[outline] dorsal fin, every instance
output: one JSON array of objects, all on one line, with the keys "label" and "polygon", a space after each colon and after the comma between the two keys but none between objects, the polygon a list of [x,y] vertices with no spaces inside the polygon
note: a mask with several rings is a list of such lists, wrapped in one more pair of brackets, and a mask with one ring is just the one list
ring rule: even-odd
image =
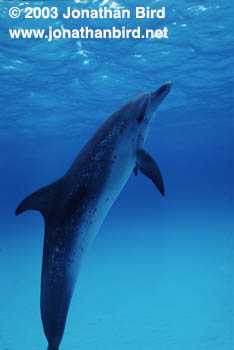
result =
[{"label": "dorsal fin", "polygon": [[27,210],[37,210],[41,212],[44,217],[46,217],[47,216],[52,205],[52,201],[55,199],[56,195],[59,191],[61,180],[59,180],[34,192],[28,196],[20,203],[15,212],[16,216]]}]

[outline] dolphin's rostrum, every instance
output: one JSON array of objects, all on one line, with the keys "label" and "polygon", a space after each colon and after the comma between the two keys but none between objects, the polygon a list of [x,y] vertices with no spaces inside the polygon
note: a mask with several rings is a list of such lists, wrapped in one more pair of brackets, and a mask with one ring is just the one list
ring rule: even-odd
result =
[{"label": "dolphin's rostrum", "polygon": [[41,285],[41,313],[44,330],[48,341],[48,350],[58,350],[63,334],[70,302],[84,253],[96,235],[109,210],[123,188],[132,172],[138,174],[138,169],[153,181],[160,192],[164,196],[164,186],[160,171],[156,163],[148,153],[142,148],[158,106],[170,91],[171,83],[167,82],[156,91],[152,93],[145,93],[136,97],[107,119],[95,133],[89,141],[83,148],[65,175],[57,181],[35,192],[23,200],[16,210],[16,216],[28,209],[40,211],[44,217],[45,230]]}]

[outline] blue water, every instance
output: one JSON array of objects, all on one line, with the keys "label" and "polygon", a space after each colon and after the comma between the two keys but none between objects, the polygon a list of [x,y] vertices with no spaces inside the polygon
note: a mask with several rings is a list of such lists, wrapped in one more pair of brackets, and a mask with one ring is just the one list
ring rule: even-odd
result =
[{"label": "blue water", "polygon": [[[234,110],[233,105],[234,87],[233,1],[151,1],[146,2],[151,8],[166,6],[167,18],[163,23],[168,27],[169,38],[164,40],[57,40],[50,43],[42,40],[9,40],[8,27],[30,27],[26,20],[11,20],[7,14],[10,6],[16,5],[25,8],[26,2],[0,1],[0,98],[1,102],[0,129],[1,198],[0,203],[1,232],[0,245],[0,350],[39,350],[47,349],[39,312],[40,277],[44,224],[40,213],[28,212],[18,218],[14,216],[15,208],[26,195],[62,176],[86,141],[107,117],[134,96],[145,91],[153,91],[170,79],[173,84],[173,89],[160,107],[144,148],[157,160],[163,175],[167,195],[162,198],[151,182],[141,174],[132,176],[111,210],[84,262],[71,305],[61,349],[104,350],[230,350],[234,348],[234,187],[233,183],[234,161]],[[87,1],[69,2],[68,4],[85,8],[97,8],[101,5],[110,6],[112,1]],[[137,0],[117,1],[123,7],[145,6]],[[94,27],[112,26],[112,20],[97,20],[92,22]],[[77,27],[77,20],[66,22],[59,18],[58,25]],[[143,21],[142,26],[155,26],[155,20]],[[63,9],[68,2],[50,1]],[[48,1],[30,1],[30,4],[48,5]],[[139,25],[139,21],[133,18],[130,23],[132,27]],[[53,22],[38,20],[39,27]],[[124,20],[118,24],[130,24]]]}]

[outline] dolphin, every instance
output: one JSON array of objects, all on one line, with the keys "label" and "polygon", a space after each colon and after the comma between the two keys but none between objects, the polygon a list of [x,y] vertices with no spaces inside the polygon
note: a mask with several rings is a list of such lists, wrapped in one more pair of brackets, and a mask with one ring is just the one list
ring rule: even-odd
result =
[{"label": "dolphin", "polygon": [[154,92],[141,94],[133,99],[108,118],[99,128],[79,153],[66,174],[56,181],[26,197],[17,208],[15,214],[18,215],[27,210],[39,210],[44,217],[45,229],[42,268],[40,304],[42,321],[45,334],[48,341],[48,350],[58,350],[63,336],[66,320],[71,299],[80,268],[83,256],[96,235],[107,214],[133,171],[137,175],[139,169],[146,176],[151,179],[162,195],[164,195],[164,187],[162,177],[157,163],[142,147],[156,113],[157,108],[169,92],[171,88],[171,82],[167,82]]}]

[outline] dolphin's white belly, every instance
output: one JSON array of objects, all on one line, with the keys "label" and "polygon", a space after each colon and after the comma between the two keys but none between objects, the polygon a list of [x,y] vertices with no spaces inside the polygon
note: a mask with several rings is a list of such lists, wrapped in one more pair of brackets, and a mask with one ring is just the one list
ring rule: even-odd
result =
[{"label": "dolphin's white belly", "polygon": [[95,238],[106,216],[132,173],[136,161],[132,152],[117,152],[119,156],[111,168],[111,170],[108,175],[102,189],[99,193],[95,200],[90,203],[81,220],[82,221],[78,226],[74,235],[76,236],[75,241],[76,242],[73,246],[68,257],[69,260],[73,262],[67,272],[70,276],[70,283],[74,286],[83,260],[83,256]]},{"label": "dolphin's white belly", "polygon": [[134,150],[130,149],[122,148],[121,145],[112,153],[117,153],[117,159],[113,164],[104,184],[102,189],[91,205],[86,213],[86,217],[84,221],[83,225],[79,226],[77,234],[77,247],[79,251],[79,249],[86,250],[87,248],[92,242],[96,236],[106,216],[120,193],[128,180],[134,168],[136,161]]}]

